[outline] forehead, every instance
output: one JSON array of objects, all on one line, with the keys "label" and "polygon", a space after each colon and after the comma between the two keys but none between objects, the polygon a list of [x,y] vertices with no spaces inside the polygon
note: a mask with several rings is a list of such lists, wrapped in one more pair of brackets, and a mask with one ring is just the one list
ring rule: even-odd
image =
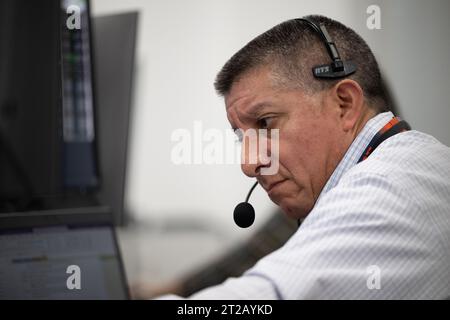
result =
[{"label": "forehead", "polygon": [[270,71],[268,68],[259,68],[246,73],[233,83],[229,93],[225,97],[225,104],[228,112],[230,108],[237,108],[241,109],[250,104],[264,98],[266,99],[274,96],[276,93]]}]

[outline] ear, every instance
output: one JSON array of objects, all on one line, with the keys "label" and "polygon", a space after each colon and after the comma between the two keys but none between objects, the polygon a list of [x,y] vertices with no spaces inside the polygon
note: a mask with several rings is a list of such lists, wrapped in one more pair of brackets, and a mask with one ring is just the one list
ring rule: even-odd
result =
[{"label": "ear", "polygon": [[340,81],[333,87],[332,94],[334,95],[334,99],[337,103],[341,123],[343,131],[351,131],[356,127],[357,123],[360,118],[362,114],[364,102],[364,97],[363,90],[357,82],[350,79],[345,79]]}]

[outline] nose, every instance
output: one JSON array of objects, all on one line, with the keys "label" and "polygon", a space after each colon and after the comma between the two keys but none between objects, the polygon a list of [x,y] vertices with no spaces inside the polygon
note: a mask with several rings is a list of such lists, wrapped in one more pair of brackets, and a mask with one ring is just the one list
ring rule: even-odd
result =
[{"label": "nose", "polygon": [[[241,150],[241,169],[244,174],[249,177],[258,177],[261,173],[261,169],[266,167],[270,167],[271,163],[270,155],[270,150],[267,150],[267,148],[261,148],[260,142],[258,144],[258,138],[254,139],[250,136],[245,135],[242,141]],[[266,153],[269,152],[269,154]]]},{"label": "nose", "polygon": [[241,163],[241,169],[244,174],[249,177],[256,177],[259,175],[260,169],[260,165],[258,164],[254,164],[244,163],[245,162]]}]

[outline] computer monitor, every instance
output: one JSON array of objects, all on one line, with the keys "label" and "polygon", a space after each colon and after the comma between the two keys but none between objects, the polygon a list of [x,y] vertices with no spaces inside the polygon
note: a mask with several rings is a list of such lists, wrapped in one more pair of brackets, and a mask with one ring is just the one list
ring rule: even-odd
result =
[{"label": "computer monitor", "polygon": [[124,225],[127,220],[124,204],[126,181],[129,130],[132,112],[132,105],[135,52],[138,20],[138,12],[127,12],[123,13],[98,16],[92,17],[92,28],[95,63],[95,78],[97,122],[97,142],[100,168],[101,184],[97,196],[99,203],[111,207],[116,225]]},{"label": "computer monitor", "polygon": [[[96,138],[94,100],[91,25],[89,9],[89,4],[87,0],[61,0],[61,54],[62,94],[62,119],[63,165],[63,184],[65,188],[85,191],[97,187],[99,183],[98,168],[96,160]],[[75,23],[78,14],[79,26]]]},{"label": "computer monitor", "polygon": [[[100,181],[97,159],[96,136],[95,103],[92,77],[91,34],[89,4],[88,0],[57,0],[39,1],[17,0],[0,0],[0,212],[9,212],[95,204],[94,197],[85,197],[98,189]],[[67,9],[72,5],[79,7],[80,29],[69,29],[67,21],[74,13]]]},{"label": "computer monitor", "polygon": [[31,212],[0,215],[0,299],[41,299],[45,300],[62,299],[125,299],[129,298],[123,266],[118,247],[110,213],[107,208],[96,207],[94,208],[70,209],[42,212]]}]

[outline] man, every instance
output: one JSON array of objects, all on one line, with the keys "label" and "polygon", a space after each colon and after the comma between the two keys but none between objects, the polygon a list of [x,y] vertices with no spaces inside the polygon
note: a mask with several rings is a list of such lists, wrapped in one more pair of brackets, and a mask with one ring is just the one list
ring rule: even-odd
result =
[{"label": "man", "polygon": [[239,278],[230,278],[220,285],[204,289],[190,297],[196,299],[408,299],[438,299],[450,297],[450,149],[432,137],[414,130],[397,133],[373,147],[371,142],[395,123],[386,103],[377,63],[369,47],[354,31],[335,21],[321,16],[307,16],[308,20],[325,27],[336,45],[342,60],[356,64],[356,72],[337,79],[323,79],[314,77],[312,67],[329,63],[330,58],[323,41],[310,25],[301,20],[289,20],[258,36],[233,56],[220,71],[215,84],[217,91],[224,96],[228,120],[234,129],[279,129],[279,171],[273,175],[262,175],[262,169],[270,164],[243,162],[242,169],[247,176],[256,178],[271,199],[292,219],[304,219],[301,226],[283,247],[263,258]]}]

